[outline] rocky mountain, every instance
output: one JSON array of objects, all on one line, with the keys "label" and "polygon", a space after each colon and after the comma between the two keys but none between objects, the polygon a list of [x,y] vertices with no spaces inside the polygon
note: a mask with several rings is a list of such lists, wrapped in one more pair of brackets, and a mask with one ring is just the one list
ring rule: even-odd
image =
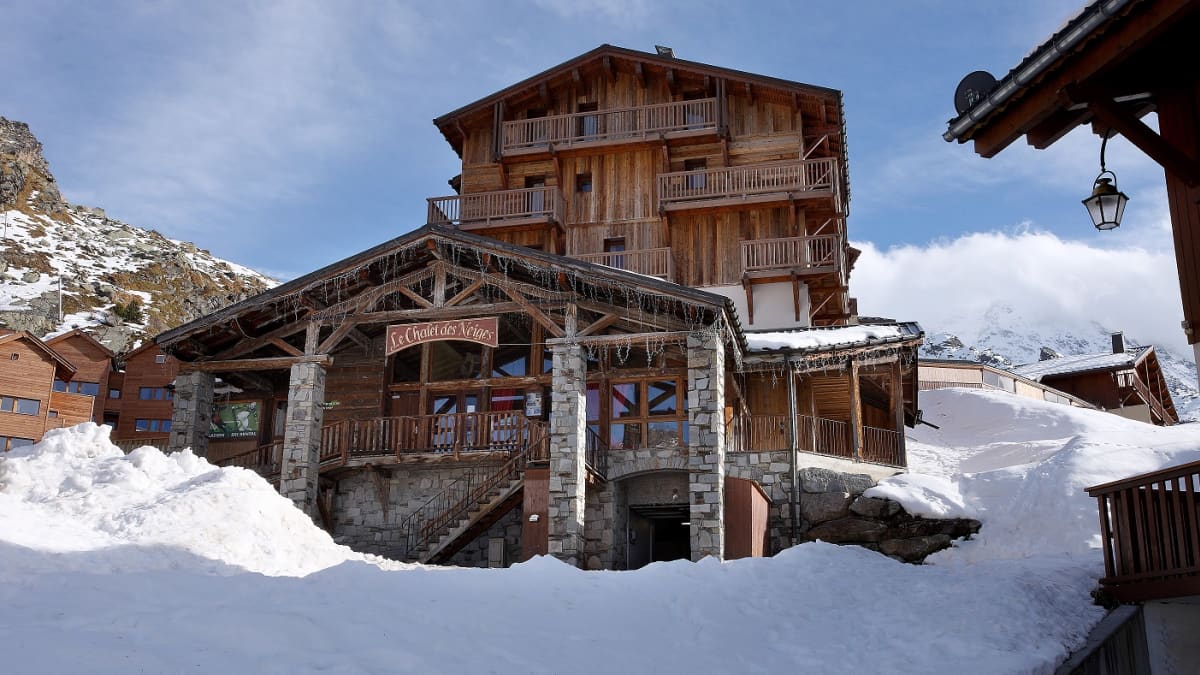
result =
[{"label": "rocky mountain", "polygon": [[[926,340],[921,350],[922,357],[974,360],[1007,369],[1014,366],[1059,356],[1102,353],[1112,350],[1111,333],[1123,328],[1104,326],[1097,322],[1065,322],[1031,321],[1011,305],[996,301],[979,317],[964,317],[952,326],[922,325],[926,332]],[[1200,392],[1197,387],[1197,369],[1189,354],[1180,354],[1169,345],[1154,345],[1181,420],[1200,420]],[[1125,330],[1126,346],[1133,347],[1149,344],[1139,340],[1135,330]]]},{"label": "rocky mountain", "polygon": [[0,257],[0,327],[42,335],[83,327],[116,352],[133,347],[142,340],[274,286],[277,282],[250,269],[218,258],[188,242],[172,240],[155,231],[143,229],[107,217],[102,209],[70,204],[61,195],[38,141],[25,124],[0,117],[0,222],[3,226]]}]

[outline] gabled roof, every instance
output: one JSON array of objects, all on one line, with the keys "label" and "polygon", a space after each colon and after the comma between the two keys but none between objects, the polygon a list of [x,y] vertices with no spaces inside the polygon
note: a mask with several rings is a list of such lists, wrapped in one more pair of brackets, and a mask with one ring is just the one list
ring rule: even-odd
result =
[{"label": "gabled roof", "polygon": [[[216,334],[221,330],[229,332],[228,340],[246,336],[256,328],[263,331],[272,321],[294,321],[320,309],[315,303],[328,304],[352,294],[359,280],[381,270],[394,275],[405,269],[415,268],[448,252],[455,252],[459,257],[481,268],[504,267],[510,275],[522,275],[552,286],[569,282],[559,290],[605,299],[631,311],[657,303],[668,302],[709,312],[715,318],[722,313],[737,338],[741,339],[740,326],[732,300],[723,296],[664,281],[660,279],[528,248],[438,225],[426,225],[408,233],[156,336],[153,342],[170,351],[187,339],[212,342],[224,339]],[[622,294],[612,289],[633,289]],[[188,360],[187,356],[176,353],[176,357]]]},{"label": "gabled roof", "polygon": [[1073,375],[1094,372],[1122,370],[1132,368],[1152,350],[1151,346],[1135,347],[1126,352],[1066,356],[1015,366],[1011,371],[1032,380],[1040,382],[1044,378],[1065,375]]},{"label": "gabled roof", "polygon": [[69,379],[74,375],[77,369],[71,363],[40,339],[26,331],[20,331],[0,335],[0,345],[22,340],[27,342],[36,349],[44,354],[55,363],[56,373],[64,380]]},{"label": "gabled roof", "polygon": [[101,351],[108,358],[113,358],[117,355],[90,334],[81,329],[77,328],[70,331],[50,338],[45,340],[46,344],[52,346],[73,338],[81,338],[90,343]]}]

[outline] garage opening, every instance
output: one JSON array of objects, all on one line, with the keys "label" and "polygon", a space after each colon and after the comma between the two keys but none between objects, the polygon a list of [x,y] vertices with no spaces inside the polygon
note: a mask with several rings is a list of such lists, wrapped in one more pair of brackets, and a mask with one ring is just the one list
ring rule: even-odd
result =
[{"label": "garage opening", "polygon": [[690,559],[690,523],[688,519],[689,510],[687,504],[664,504],[660,505],[638,505],[629,507],[628,534],[628,552],[627,569],[636,569],[653,562],[683,559]]}]

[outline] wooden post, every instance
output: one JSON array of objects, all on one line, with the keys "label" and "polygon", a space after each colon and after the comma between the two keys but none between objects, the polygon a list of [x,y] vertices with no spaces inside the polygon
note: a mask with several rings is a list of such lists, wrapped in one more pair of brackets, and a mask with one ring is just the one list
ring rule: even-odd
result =
[{"label": "wooden post", "polygon": [[798,525],[799,517],[799,443],[798,414],[796,383],[797,375],[788,363],[787,368],[788,402],[789,406],[789,437],[791,452],[791,486],[789,498],[789,516],[791,523],[791,542],[793,546],[799,543]]},{"label": "wooden post", "polygon": [[904,414],[903,365],[901,357],[898,357],[890,374],[890,387],[895,418],[895,430],[899,433],[898,444],[898,458],[900,465],[907,466],[904,427]]},{"label": "wooden post", "polygon": [[850,417],[852,452],[855,461],[862,461],[862,423],[861,394],[859,382],[859,370],[857,361],[851,355],[847,362],[849,377]]}]

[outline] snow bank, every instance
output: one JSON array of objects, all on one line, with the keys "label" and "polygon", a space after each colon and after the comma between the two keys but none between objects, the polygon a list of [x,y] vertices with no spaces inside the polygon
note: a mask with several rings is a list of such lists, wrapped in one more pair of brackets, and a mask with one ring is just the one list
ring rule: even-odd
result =
[{"label": "snow bank", "polygon": [[865,342],[873,339],[877,340],[901,337],[900,329],[895,326],[856,325],[831,329],[821,329],[752,333],[746,335],[747,344],[750,351],[777,349],[812,349]]},{"label": "snow bank", "polygon": [[[50,553],[93,551],[133,545],[152,551],[143,562],[150,566],[174,565],[179,551],[220,563],[207,567],[211,571],[228,567],[271,575],[301,576],[350,560],[366,560],[365,556],[337,544],[258,475],[241,468],[217,468],[188,452],[167,455],[147,446],[126,454],[109,441],[109,428],[89,423],[49,432],[40,444],[10,452],[0,463],[0,511],[8,515],[0,519],[0,540]],[[118,559],[122,566],[130,564],[129,556],[123,556]]]}]

